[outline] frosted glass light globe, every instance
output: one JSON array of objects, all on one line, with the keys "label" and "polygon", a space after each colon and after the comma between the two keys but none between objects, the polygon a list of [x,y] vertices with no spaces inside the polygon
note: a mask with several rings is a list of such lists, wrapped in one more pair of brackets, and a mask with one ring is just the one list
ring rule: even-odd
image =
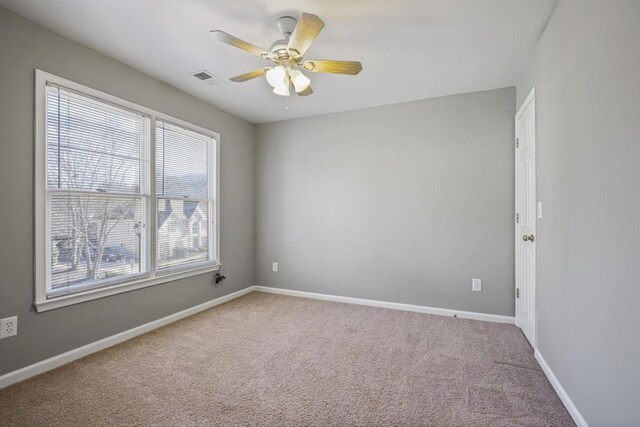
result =
[{"label": "frosted glass light globe", "polygon": [[296,92],[301,92],[308,88],[310,84],[310,79],[304,75],[301,71],[297,70],[292,70],[290,73],[290,77],[293,84]]},{"label": "frosted glass light globe", "polygon": [[273,93],[283,96],[289,96],[290,94],[289,85],[290,87],[290,82],[288,76],[285,76],[284,80],[278,85],[274,87]]},{"label": "frosted glass light globe", "polygon": [[282,85],[284,81],[287,76],[287,73],[285,67],[280,65],[273,68],[266,73],[266,80],[272,87],[276,88]]}]

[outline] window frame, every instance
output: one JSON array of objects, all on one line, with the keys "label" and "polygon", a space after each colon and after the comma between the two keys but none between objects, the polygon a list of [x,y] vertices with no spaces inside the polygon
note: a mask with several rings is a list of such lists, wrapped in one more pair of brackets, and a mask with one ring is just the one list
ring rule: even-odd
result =
[{"label": "window frame", "polygon": [[[34,107],[34,130],[35,150],[34,183],[35,190],[34,203],[35,295],[34,305],[39,313],[45,311],[176,280],[219,270],[221,263],[220,236],[220,134],[216,132],[179,119],[37,69],[35,69]],[[49,273],[50,253],[49,200],[47,188],[46,94],[47,82],[111,104],[146,115],[150,118],[147,177],[149,184],[148,202],[144,208],[147,221],[145,234],[148,243],[147,258],[139,261],[148,263],[149,271],[142,277],[135,277],[130,280],[124,279],[115,283],[67,294],[47,296],[47,277]],[[215,170],[208,174],[208,200],[213,203],[208,224],[210,260],[179,268],[157,271],[157,200],[164,197],[158,195],[156,189],[155,136],[156,121],[162,121],[212,138],[213,149],[209,149],[208,165]]]}]

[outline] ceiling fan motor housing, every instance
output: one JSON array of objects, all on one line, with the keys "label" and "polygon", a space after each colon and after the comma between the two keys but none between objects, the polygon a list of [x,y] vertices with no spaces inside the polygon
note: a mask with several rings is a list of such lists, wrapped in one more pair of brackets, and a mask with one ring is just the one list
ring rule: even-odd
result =
[{"label": "ceiling fan motor housing", "polygon": [[280,50],[286,49],[288,45],[288,39],[282,39],[276,41],[272,44],[270,49],[271,53],[275,53]]}]

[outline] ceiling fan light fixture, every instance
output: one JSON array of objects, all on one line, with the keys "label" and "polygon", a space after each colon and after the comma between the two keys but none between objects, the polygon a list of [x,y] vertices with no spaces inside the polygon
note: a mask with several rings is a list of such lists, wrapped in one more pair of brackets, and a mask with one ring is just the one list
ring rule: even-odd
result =
[{"label": "ceiling fan light fixture", "polygon": [[287,72],[284,66],[279,65],[269,70],[266,74],[266,80],[272,87],[277,88],[283,85],[287,76]]},{"label": "ceiling fan light fixture", "polygon": [[308,77],[304,75],[301,71],[297,70],[292,70],[290,73],[290,77],[293,84],[296,92],[299,93],[303,91],[309,87],[311,81]]},{"label": "ceiling fan light fixture", "polygon": [[273,93],[274,93],[281,96],[289,96],[290,94],[290,81],[287,75],[285,78],[281,83],[274,87]]}]

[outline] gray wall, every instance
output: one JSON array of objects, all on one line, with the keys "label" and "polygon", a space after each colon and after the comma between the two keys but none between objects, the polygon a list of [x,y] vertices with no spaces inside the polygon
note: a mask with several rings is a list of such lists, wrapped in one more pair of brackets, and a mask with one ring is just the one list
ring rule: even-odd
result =
[{"label": "gray wall", "polygon": [[[19,336],[0,341],[0,375],[113,334],[165,316],[253,284],[254,166],[254,128],[251,124],[96,52],[53,33],[0,7],[0,237],[0,317],[19,315]],[[34,68],[38,68],[174,116],[221,133],[221,252],[227,281],[217,289],[211,285],[212,273],[42,313],[34,312],[33,229],[33,166],[34,162],[33,115]]]},{"label": "gray wall", "polygon": [[[256,126],[256,284],[304,291],[505,315],[514,315],[514,233],[513,229],[514,183],[513,145],[515,104],[515,87],[267,124]],[[471,292],[471,280],[475,277],[483,278],[483,293]],[[272,261],[279,261],[279,273],[271,273]]]},{"label": "gray wall", "polygon": [[535,54],[518,86],[518,106],[522,103],[532,87],[536,86],[538,194],[543,204],[543,216],[538,225],[538,314],[539,350],[590,425],[595,426],[638,425],[640,418],[640,331],[640,311],[637,304],[640,299],[640,168],[640,4],[637,0],[625,1],[562,0],[548,25]]}]

